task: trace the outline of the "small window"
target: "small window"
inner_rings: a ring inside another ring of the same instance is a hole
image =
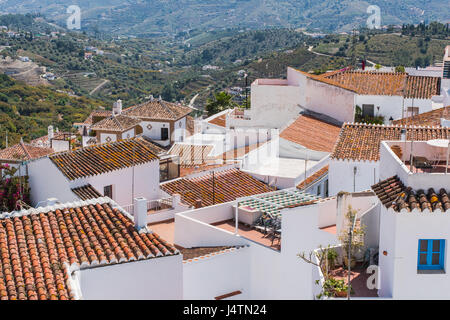
[[[317,195],[320,196],[321,194],[321,186],[320,184],[317,188]]]
[[[374,105],[363,104],[362,107],[362,113],[363,117],[374,117]]]
[[[169,136],[169,132],[168,128],[161,128],[161,140],[166,141],[164,140],[168,140]]]
[[[419,107],[408,107],[407,110],[407,117],[411,117],[416,116],[419,114]]]
[[[445,240],[434,240],[420,239],[418,246],[418,270],[444,270],[444,260]]]
[[[113,190],[112,185],[109,185],[104,187],[104,196],[106,197],[110,197],[108,198],[113,199]]]

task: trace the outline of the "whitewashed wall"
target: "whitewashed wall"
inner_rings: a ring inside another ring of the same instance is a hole
[[[182,255],[171,256],[120,264],[82,270],[77,272],[83,299],[88,300],[179,300],[183,298],[183,276]]]
[[[447,272],[442,274],[418,274],[417,270],[418,250],[418,239],[446,239],[444,267],[447,271],[450,261],[448,245],[450,238],[449,228],[450,224],[450,215],[446,213],[423,213],[419,212],[407,213],[397,213],[382,207],[380,237],[380,273],[381,286],[378,294],[383,297],[392,297],[396,299],[449,299],[450,295],[448,291],[450,284],[450,278]],[[387,255],[382,254],[385,250]]]
[[[249,291],[250,268],[248,266],[250,262],[250,249],[247,247],[243,247],[229,252],[222,253],[209,257],[190,262],[185,261],[183,264],[183,299],[188,300],[210,300],[222,295],[237,291],[243,292],[235,298],[246,299],[250,298]]]
[[[168,122],[156,122],[142,121],[140,125],[143,129],[143,135],[151,139],[158,140],[162,139],[161,138],[161,128],[168,128],[169,130],[169,139],[170,137],[170,123]],[[148,128],[148,125],[151,125],[151,129]]]
[[[371,186],[379,182],[379,161],[352,161],[331,159],[329,165],[329,193],[332,197],[341,191],[352,192],[356,192],[368,190],[372,187]],[[354,189],[353,181],[354,173],[353,169],[356,165],[357,169],[355,184],[355,191]]]
[[[45,201],[49,198],[56,198],[63,203],[79,200],[71,190],[69,181],[57,168],[49,158],[45,157],[28,163],[31,204],[35,207],[40,201]]]
[[[171,140],[174,142],[181,142],[185,140],[186,136],[186,117],[183,118],[179,120],[174,123],[174,131],[172,135]]]
[[[159,199],[159,161],[152,161],[134,167],[134,197],[132,193],[133,187],[133,168],[131,167],[118,170],[95,176],[79,179],[71,182],[72,187],[84,185],[88,183],[92,185],[96,190],[103,194],[105,186],[113,185],[113,200],[122,206],[133,204],[133,198],[140,197],[143,197],[149,200]]]
[[[71,181],[69,181],[53,163],[49,158],[44,158],[30,162],[28,165],[32,204],[34,205],[49,198],[56,198],[62,203],[80,200],[70,189],[90,184],[98,191],[103,194],[105,186],[113,185],[113,200],[117,202],[120,206],[125,206],[133,203],[132,184],[133,169],[130,167],[105,173],[100,175],[82,178]],[[134,167],[134,197],[144,197],[149,200],[159,199],[159,161],[156,160]]]
[[[100,142],[101,144],[111,142],[116,142],[117,140],[117,135],[115,134],[100,133]],[[108,137],[111,140],[109,141],[108,142]]]
[[[129,139],[134,137],[135,135],[135,129],[133,128],[127,131],[122,134],[122,139]]]

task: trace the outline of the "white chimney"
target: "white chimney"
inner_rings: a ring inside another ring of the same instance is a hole
[[[51,142],[51,141],[54,137],[54,130],[52,125],[51,125],[49,126],[48,127],[48,140],[50,144]]]
[[[135,227],[139,230],[146,227],[147,223],[147,199],[143,197],[139,197],[134,199],[134,215]]]
[[[114,115],[118,115],[122,113],[122,102],[119,98],[119,100],[113,104],[113,113]]]
[[[154,102],[152,101],[154,101],[154,96],[152,95],[150,95],[150,101]]]
[[[163,101],[162,100],[161,94],[158,99],[159,101]]]

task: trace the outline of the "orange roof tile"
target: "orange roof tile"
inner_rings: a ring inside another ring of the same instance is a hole
[[[64,175],[70,180],[74,180],[83,177],[101,174],[157,160],[158,158],[150,149],[146,144],[137,139],[130,139],[116,142],[109,144],[98,145],[82,148],[67,152],[58,153],[50,156],[51,160]]]
[[[125,214],[110,205],[110,203],[97,203],[59,209],[54,209],[48,212],[40,212],[33,209],[24,214],[0,214],[0,300],[45,300],[49,299],[56,300],[74,299],[75,296],[68,282],[67,266],[87,267],[120,263],[178,254],[178,250],[169,244],[154,233],[140,233],[134,227],[134,222]]]
[[[209,121],[209,123],[219,126],[224,127],[226,127],[226,114],[224,114],[217,117],[216,117]]]
[[[410,187],[405,187],[400,179],[396,175],[375,185],[372,188],[382,203],[387,208],[392,208],[398,212],[404,209],[410,212],[415,209],[422,211],[427,209],[431,211],[439,210],[443,212],[450,210],[450,194],[444,189],[440,189],[437,194],[434,189],[430,188],[426,193],[423,189],[415,191]]]
[[[206,163],[206,162],[212,158],[208,157],[214,146],[210,145],[199,145],[183,144],[175,143],[169,152],[169,154],[179,156],[180,165],[185,167],[188,166],[202,165]]]
[[[274,188],[270,187],[264,183],[237,169],[231,169],[222,171],[215,172],[215,199],[214,203],[217,204],[233,201],[237,198],[274,191]],[[184,178],[161,184],[162,189],[170,194],[180,194],[183,202],[189,205],[194,206],[197,200],[202,200],[202,206],[208,206],[213,205],[213,174],[207,174],[197,178]]]
[[[405,73],[379,72],[372,71],[368,72],[364,71],[344,71],[342,72],[334,73],[330,75],[324,73],[323,78],[342,85],[347,86],[359,94],[370,95],[403,95],[408,75]]]
[[[35,146],[21,142],[5,149],[0,150],[0,160],[11,161],[19,161],[30,160],[38,158],[54,153],[54,150],[50,148],[40,147]]]
[[[123,132],[135,127],[141,123],[141,120],[133,117],[129,117],[121,114],[119,115],[114,115],[106,118],[92,125],[90,129],[95,131],[99,131],[103,130],[112,131]]]
[[[123,110],[122,114],[129,116],[143,119],[156,120],[178,120],[186,116],[194,110],[189,107],[156,99],[155,100],[146,102]]]
[[[313,79],[344,88],[363,95],[385,95],[389,96],[398,95],[406,98],[429,99],[433,96],[440,95],[440,77],[418,76],[413,76],[406,73],[385,72],[371,71],[356,71],[348,69],[344,69],[312,77]]]
[[[102,195],[93,187],[89,184],[86,185],[81,187],[71,189],[73,193],[74,193],[82,200],[96,199],[97,198],[102,197]]]
[[[441,118],[450,119],[450,106],[446,107],[437,109],[427,112],[416,115],[412,117],[405,118],[393,121],[393,124],[398,125],[407,124],[405,125],[428,126],[441,126]]]
[[[393,141],[401,139],[401,130],[405,127],[397,126],[390,126],[367,124],[349,123],[344,125],[341,131],[337,142],[331,155],[331,159],[367,160],[378,161],[380,156],[379,152],[380,146],[380,142],[384,140],[389,140]],[[450,128],[422,127],[407,127],[407,140],[426,141],[433,139],[450,139]]]
[[[305,189],[328,174],[329,167],[328,165],[322,168],[317,171],[312,175],[298,184],[297,187],[298,189],[303,190]]]
[[[288,140],[313,150],[327,152],[331,152],[339,136],[340,126],[334,125],[309,115],[302,115],[280,134],[280,138]]]

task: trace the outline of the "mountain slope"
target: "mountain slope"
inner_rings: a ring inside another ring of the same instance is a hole
[[[112,32],[121,34],[150,35],[165,33],[175,33],[183,30],[237,27],[257,29],[271,26],[284,27],[302,27],[317,28],[327,31],[347,31],[365,24],[369,15],[366,11],[369,5],[377,5],[381,8],[382,24],[418,23],[423,20],[428,21],[436,20],[445,21],[450,15],[450,7],[446,1],[438,0],[404,0],[400,1],[382,0],[365,1],[361,0],[326,0],[322,1],[310,0],[231,0],[224,1],[214,0],[179,0],[175,1],[161,0],[79,0],[77,3],[82,11],[82,23],[84,28],[107,32]],[[2,0],[0,4],[0,10],[4,12],[22,13],[29,12],[40,12],[63,23],[68,16],[65,9],[74,3],[72,0]]]

